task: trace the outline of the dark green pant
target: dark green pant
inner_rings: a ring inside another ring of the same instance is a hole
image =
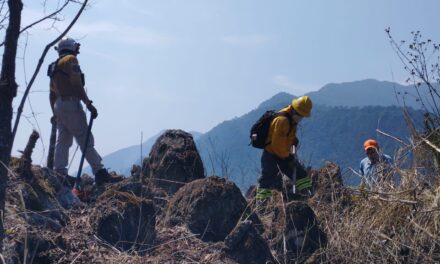
[[[261,159],[262,174],[258,181],[260,188],[275,189],[282,191],[283,185],[282,178],[282,174],[286,175],[287,177],[292,178],[293,169],[296,167],[296,171],[297,179],[303,178],[307,176],[307,173],[302,164],[301,164],[292,156],[286,159],[281,159],[277,156],[266,151],[263,151]]]
[[[277,156],[264,150],[261,158],[261,162],[262,174],[258,181],[260,188],[271,189],[276,189],[281,191],[283,186],[282,179],[282,173],[289,177],[292,177],[293,169],[293,163],[292,159],[281,159]]]

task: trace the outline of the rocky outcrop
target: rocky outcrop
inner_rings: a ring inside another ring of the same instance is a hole
[[[174,193],[186,183],[204,177],[204,170],[202,161],[194,142],[192,135],[181,130],[168,130],[158,138],[151,150],[149,157],[143,165],[143,171],[145,175],[152,183],[156,187],[162,188],[170,194]]]
[[[13,169],[19,173],[12,177],[10,182],[16,186],[11,190],[9,199],[18,203],[26,213],[21,215],[30,225],[37,226],[42,226],[50,229],[54,231],[59,231],[69,221],[65,210],[70,209],[81,204],[78,198],[72,194],[71,187],[66,183],[61,178],[51,171],[35,167],[30,170],[23,170],[22,163],[18,162],[18,167]]]
[[[208,177],[208,178],[197,180],[187,184],[178,191],[170,201],[166,210],[164,221],[165,226],[172,226],[184,224],[194,233],[198,235],[203,241],[223,241],[235,226],[241,217],[246,217],[245,212],[246,212],[247,204],[239,189],[235,184],[220,177]]]
[[[36,233],[29,233],[18,240],[15,245],[15,253],[10,260],[10,263],[36,263],[34,264],[42,263],[52,263],[57,260],[53,258],[48,254],[48,251],[53,249],[56,247],[55,240],[51,240],[44,237]]]
[[[248,264],[271,263],[274,259],[270,251],[270,249],[267,243],[255,228],[251,220],[246,220],[238,223],[237,225],[225,239],[225,245],[227,254],[233,259],[239,263]]]
[[[29,151],[27,147],[21,159],[11,159],[10,169],[14,172],[9,175],[9,179],[6,197],[5,229],[6,231],[4,253],[9,256],[8,263],[51,263],[54,259],[49,256],[47,251],[57,247],[55,240],[56,234],[62,231],[68,225],[70,221],[67,210],[81,205],[82,204],[77,197],[73,195],[69,184],[51,170],[45,169],[38,166],[31,166],[30,161],[30,157],[25,153]]]
[[[320,229],[318,226],[318,222],[312,209],[304,202],[294,201],[287,204],[285,210],[286,217],[283,235],[290,253],[295,256],[308,255],[312,253],[317,249],[325,245],[326,243],[326,236]],[[278,241],[278,245],[282,245],[283,241]]]
[[[347,189],[344,187],[340,169],[338,165],[331,162],[327,162],[321,169],[313,172],[312,177],[314,193],[309,202],[313,206],[317,212],[321,213],[330,210],[339,210],[345,208],[351,204],[351,196]],[[332,207],[327,205],[332,204]]]
[[[190,135],[180,130],[170,130],[159,138],[150,156],[144,160],[143,168],[133,166],[132,175],[121,182],[97,187],[89,176],[82,176],[82,190],[89,192],[90,196],[82,202],[72,194],[71,178],[58,175],[49,169],[31,165],[29,157],[12,161],[11,168],[15,173],[10,176],[6,205],[4,254],[8,259],[8,263],[110,263],[179,263],[190,262],[213,263],[242,263],[303,262],[326,242],[325,236],[319,229],[313,212],[306,202],[307,196],[298,201],[295,195],[273,191],[272,197],[256,206],[254,190],[250,192],[250,204],[246,201],[238,187],[232,182],[220,177],[204,177],[201,161]],[[328,182],[321,179],[316,190],[327,190]],[[330,178],[338,173],[326,173]]]
[[[317,220],[313,211],[308,205],[306,201],[295,201],[285,202],[282,192],[274,191],[271,198],[267,200],[257,208],[258,215],[262,222],[265,230],[263,237],[268,242],[271,249],[275,251],[278,259],[285,259],[294,262],[301,262],[308,258],[314,251],[326,244],[326,236],[319,228]]]
[[[339,167],[337,164],[330,162],[326,162],[325,166],[319,170],[313,172],[312,177],[314,193],[318,194],[327,200],[332,198],[328,196],[324,196],[324,194],[331,195],[334,190],[340,190],[343,186],[343,182],[341,172]]]
[[[153,245],[156,234],[155,230],[156,218],[156,212],[152,201],[147,199],[143,198],[146,193],[146,189],[139,183],[125,182],[127,183],[121,183],[108,190],[101,195],[96,202],[95,207],[91,214],[91,219],[95,233],[101,238],[110,244],[123,251],[133,250],[142,254],[146,253],[146,249]]]

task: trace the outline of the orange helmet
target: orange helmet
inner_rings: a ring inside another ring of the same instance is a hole
[[[365,141],[363,145],[364,146],[364,150],[367,151],[367,149],[372,148],[376,149],[377,150],[379,149],[379,145],[377,141],[372,139],[369,139]]]

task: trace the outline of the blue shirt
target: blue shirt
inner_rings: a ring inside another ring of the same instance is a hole
[[[389,166],[392,162],[392,158],[389,156],[385,154],[380,154],[379,161],[374,164],[373,165],[368,157],[367,157],[363,159],[360,163],[359,173],[363,176],[364,176],[366,182],[365,183],[370,186],[377,182],[378,178],[378,174],[386,174],[391,166]],[[379,169],[378,171],[378,167],[382,167]]]

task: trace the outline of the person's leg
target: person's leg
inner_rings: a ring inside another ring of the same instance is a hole
[[[297,176],[295,185],[298,190],[299,191],[300,191],[311,188],[312,186],[312,182],[309,173],[303,164],[301,164],[297,159],[294,164],[294,165],[296,169],[296,176]]]
[[[286,175],[288,178],[292,179],[293,174],[295,166],[295,161],[293,158],[289,158],[284,160],[280,159],[277,160],[278,170],[280,177],[282,180],[282,175]]]
[[[54,167],[55,171],[66,176],[68,173],[67,165],[68,167],[69,150],[72,145],[73,141],[73,137],[72,135],[64,124],[65,116],[69,114],[65,110],[64,112],[63,102],[58,100],[55,105],[54,109],[55,115],[57,119],[57,128],[58,136],[56,142],[54,156]]]
[[[81,151],[84,152],[84,147],[86,139],[88,127],[87,121],[85,113],[82,108],[81,104],[78,101],[76,104],[72,104],[72,111],[69,112],[69,121],[66,126],[75,139],[77,143],[80,147]],[[102,159],[94,147],[94,137],[90,131],[87,147],[85,154],[85,158],[91,167],[94,174],[96,174],[99,170],[103,168]]]
[[[264,151],[261,158],[262,174],[259,179],[258,181],[259,185],[259,187],[263,188],[272,189],[281,189],[282,185],[282,179],[279,173],[278,158],[274,155],[266,151]]]
[[[94,147],[94,138],[92,133],[90,133],[88,141],[87,148],[85,152],[85,158],[91,167],[94,175],[95,175],[95,182],[97,185],[101,185],[105,183],[119,182],[119,181],[123,180],[123,177],[115,175],[110,175],[104,167],[102,163],[102,159]],[[84,147],[87,135],[88,126],[86,117],[85,113],[82,108],[81,104],[78,102],[77,104],[72,106],[73,110],[70,116],[70,121],[68,127],[69,130],[76,140],[82,151],[84,152]]]
[[[274,155],[268,152],[264,151],[261,158],[262,171],[262,175],[260,177],[258,181],[258,186],[256,190],[256,200],[258,208],[262,204],[268,199],[272,196],[272,188],[281,191],[282,189],[282,177],[279,171],[278,158]]]

